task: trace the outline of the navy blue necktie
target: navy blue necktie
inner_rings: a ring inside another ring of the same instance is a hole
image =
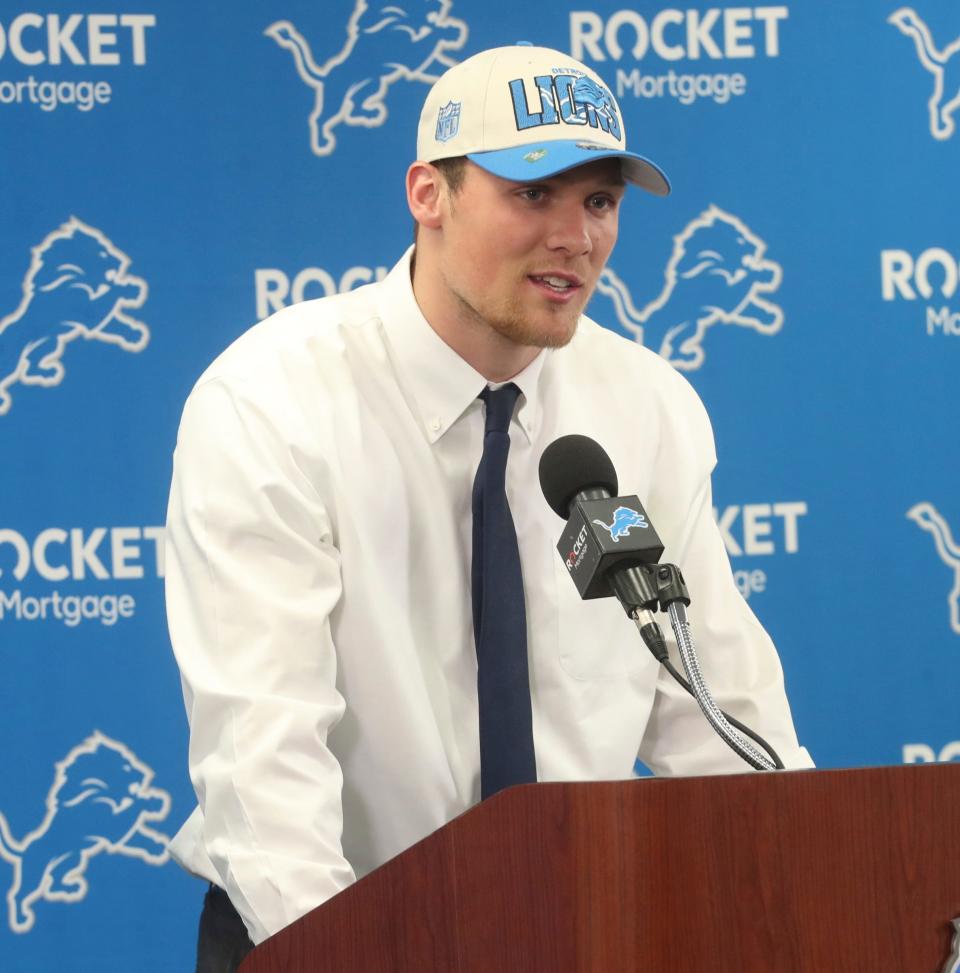
[[[511,383],[495,391],[486,388],[479,396],[487,404],[483,452],[473,485],[473,548],[472,571],[473,616],[478,666],[478,688],[482,799],[510,785],[536,781],[528,668],[524,592],[516,534],[505,491],[505,471],[510,442],[508,429],[520,390]]]

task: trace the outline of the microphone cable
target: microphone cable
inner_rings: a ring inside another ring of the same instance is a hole
[[[760,771],[785,769],[783,762],[772,746],[759,735],[737,719],[719,708],[711,696],[702,678],[694,651],[688,651],[694,645],[683,605],[673,601],[667,608],[673,624],[675,615],[679,619],[674,628],[685,669],[695,682],[697,689],[677,670],[670,660],[666,643],[659,625],[640,618],[638,612],[632,614],[645,644],[657,660],[684,690],[695,699],[707,719],[721,738],[743,759],[755,769]],[[744,734],[765,750],[769,758],[738,738],[734,729]]]

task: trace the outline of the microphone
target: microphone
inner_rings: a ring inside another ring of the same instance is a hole
[[[618,481],[612,462],[603,448],[589,437],[569,434],[552,442],[543,453],[539,465],[540,486],[551,509],[567,522],[557,548],[583,600],[616,595],[653,655],[697,702],[712,727],[730,747],[757,770],[783,769],[783,762],[766,741],[717,706],[703,680],[685,608],[690,602],[683,576],[675,565],[656,566],[665,549],[636,495],[617,496]],[[691,681],[685,680],[671,663],[663,633],[653,615],[659,606],[669,613],[682,662]],[[761,746],[770,756],[763,755],[736,733],[737,729]]]
[[[636,495],[618,496],[618,480],[613,464],[606,452],[596,441],[584,435],[567,435],[556,440],[544,451],[539,464],[540,484],[545,497],[553,511],[568,522],[556,547],[582,598],[587,599],[617,596],[629,617],[636,619],[636,612],[657,610],[658,589],[650,566],[658,562],[665,549]]]

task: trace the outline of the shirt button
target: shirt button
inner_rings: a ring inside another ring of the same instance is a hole
[[[440,431],[442,427],[441,419],[434,417],[430,422],[430,429],[435,433]]]

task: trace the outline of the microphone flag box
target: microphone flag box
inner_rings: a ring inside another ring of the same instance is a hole
[[[610,596],[614,593],[606,577],[607,572],[617,564],[624,567],[658,562],[664,547],[636,495],[575,501],[557,548],[582,598],[587,599]]]

